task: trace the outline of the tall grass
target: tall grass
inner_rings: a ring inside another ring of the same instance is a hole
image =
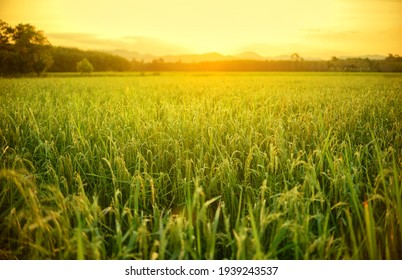
[[[36,79],[0,79],[0,258],[13,259],[402,259],[402,227],[402,76],[387,74],[223,74],[167,74],[151,77],[59,77]]]

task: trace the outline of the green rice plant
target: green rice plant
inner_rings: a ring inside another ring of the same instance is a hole
[[[402,229],[402,124],[401,76],[393,74],[289,73],[164,73],[158,76],[125,75],[119,76],[0,79],[0,258],[9,259],[401,259]]]

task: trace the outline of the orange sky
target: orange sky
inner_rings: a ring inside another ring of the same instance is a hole
[[[274,0],[125,0],[68,0],[0,0],[0,19],[12,25],[20,23],[30,23],[43,30],[53,45],[75,46],[92,49],[113,49],[120,48],[158,55],[192,53],[219,52],[225,54],[233,54],[246,51],[254,51],[263,55],[272,56],[297,52],[304,56],[327,58],[333,55],[357,55],[398,53],[402,56],[402,0]]]

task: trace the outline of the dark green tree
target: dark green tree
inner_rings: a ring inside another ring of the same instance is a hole
[[[17,55],[14,50],[12,42],[12,38],[14,30],[10,25],[5,22],[0,20],[0,75],[14,73],[18,72],[16,63],[17,59]]]
[[[5,22],[0,21],[0,60],[4,66],[0,69],[3,74],[18,74],[35,72],[39,75],[49,67],[51,66],[52,60],[50,54],[51,45],[42,31],[37,30],[36,27],[30,24],[19,24],[13,28]]]
[[[19,24],[14,28],[13,39],[15,45],[15,49],[20,58],[19,63],[20,73],[26,73],[30,72],[35,71],[38,75],[44,71],[51,65],[51,59],[49,54],[50,44],[43,32],[36,29],[33,25],[27,24]]]
[[[51,67],[53,63],[53,59],[51,55],[50,56],[50,51],[43,51],[35,54],[34,53],[33,62],[33,69],[35,73],[39,76],[44,72]]]
[[[13,29],[10,25],[5,22],[1,20],[0,21],[0,45],[1,49],[3,49],[9,47],[11,44],[11,40],[13,33]]]

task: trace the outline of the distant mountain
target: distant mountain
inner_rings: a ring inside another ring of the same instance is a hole
[[[382,60],[386,58],[386,56],[378,55],[362,55],[360,56],[341,56],[337,58],[341,59],[356,58],[360,58],[364,59],[367,58],[371,60]]]
[[[105,52],[120,56],[130,60],[142,61],[146,63],[152,62],[153,60],[162,59],[166,62],[170,62],[173,63],[178,62],[187,63],[210,62],[218,61],[239,60],[253,60],[257,61],[272,60],[290,60],[292,54],[285,54],[277,56],[269,57],[271,56],[263,56],[255,52],[250,51],[237,54],[233,55],[225,55],[215,52],[208,53],[202,54],[193,54],[171,55],[157,56],[150,54],[142,54],[135,51],[131,51],[123,49],[118,49],[114,50],[105,51]],[[386,58],[385,56],[377,55],[364,55],[360,56],[339,56],[338,59],[357,58],[367,58],[371,60],[382,60]],[[306,61],[321,61],[324,59],[312,57],[301,57]]]
[[[203,62],[207,61],[210,62],[217,61],[240,60],[253,60],[257,61],[274,60],[290,60],[291,54],[282,55],[273,57],[268,57],[270,56],[265,57],[255,52],[245,52],[233,55],[223,55],[219,53],[213,52],[214,53],[198,54],[176,55],[161,56],[161,58],[166,62],[176,62],[180,61],[184,63],[192,63]],[[323,60],[319,58],[303,57],[304,60],[311,61],[311,60],[318,61]]]
[[[129,60],[134,59],[138,61],[151,62],[155,59],[162,59],[166,62],[174,62],[193,63],[209,61],[209,62],[214,61],[242,60],[265,60],[268,59],[254,52],[246,52],[235,55],[223,55],[219,53],[215,52],[208,53],[202,54],[191,54],[173,55],[157,56],[150,54],[141,54],[135,51],[130,51],[122,49],[115,49],[117,50],[104,51],[116,55],[121,56]]]
[[[161,58],[166,62],[174,62],[193,63],[209,61],[219,61],[232,60],[235,58],[231,56],[226,56],[219,53],[213,52],[212,53],[198,54],[173,55],[162,56]]]
[[[130,51],[122,49],[118,49],[114,50],[109,50],[105,51],[105,52],[120,56],[125,58],[129,60],[133,60],[134,59],[137,61],[151,62],[155,59],[156,59],[160,58],[151,54],[141,54],[138,52],[134,51]]]
[[[255,52],[253,52],[249,51],[251,52],[246,52],[240,53],[234,56],[235,58],[245,60],[255,60],[259,61],[262,60],[266,60],[267,58],[262,56],[259,54]]]

